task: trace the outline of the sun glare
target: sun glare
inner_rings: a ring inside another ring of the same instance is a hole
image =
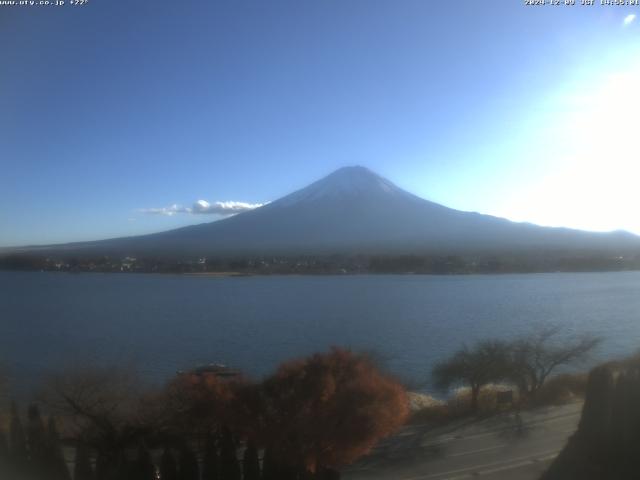
[[[522,192],[509,206],[509,212],[518,212],[516,220],[525,220],[552,226],[561,226],[602,231],[624,229],[640,233],[640,217],[637,213],[637,206],[640,202],[640,190],[637,186],[640,173],[640,151],[638,147],[638,113],[640,109],[640,67],[620,72],[598,76],[583,84],[563,99],[564,104],[542,139],[541,151],[551,166],[548,175]]]
[[[574,152],[567,160],[564,175],[566,180],[572,180],[567,191],[572,191],[575,186],[584,205],[581,216],[594,219],[594,229],[612,229],[628,223],[630,218],[638,218],[636,210],[640,197],[640,192],[637,188],[638,160],[638,139],[637,120],[640,109],[640,68],[607,76],[600,84],[592,85],[592,91],[586,93],[574,113],[570,114],[567,124],[570,129],[568,136],[569,150]],[[640,232],[640,217],[634,228]]]

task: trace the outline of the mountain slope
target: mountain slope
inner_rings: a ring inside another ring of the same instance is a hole
[[[549,228],[514,222],[486,215],[455,210],[420,198],[403,190],[364,167],[345,167],[306,187],[260,208],[219,221],[148,235],[51,247],[52,250],[90,253],[132,255],[172,255],[334,253],[406,253],[526,250],[621,250],[640,247],[640,238],[624,232],[595,233],[559,228]]]

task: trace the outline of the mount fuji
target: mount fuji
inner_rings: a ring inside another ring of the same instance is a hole
[[[527,223],[518,223],[492,216],[452,209],[423,199],[404,190],[366,168],[355,166],[342,168],[302,189],[256,209],[221,220],[148,235],[36,248],[41,252],[49,250],[61,253],[115,255],[161,255],[182,256],[211,255],[316,254],[439,253],[590,250],[595,251],[620,251],[640,248],[640,237],[622,231],[598,233],[562,228],[542,227]]]

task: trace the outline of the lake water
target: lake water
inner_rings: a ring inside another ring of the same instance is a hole
[[[272,371],[281,361],[337,345],[380,352],[394,373],[417,380],[427,379],[430,367],[466,342],[492,337],[508,338],[522,333],[538,322],[556,322],[565,326],[569,336],[586,331],[606,337],[594,360],[629,354],[640,348],[640,272],[479,276],[288,276],[223,278],[140,274],[80,274],[0,272],[0,362],[8,366],[15,384],[19,378],[33,383],[49,372],[77,364],[112,364],[133,363],[149,378],[161,380],[181,369],[204,363],[220,362],[242,369],[257,378]]]

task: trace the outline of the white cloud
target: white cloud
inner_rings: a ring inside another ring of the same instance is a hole
[[[156,208],[146,208],[138,210],[142,213],[154,215],[172,216],[178,213],[190,213],[191,209],[177,205],[178,204],[174,204],[168,207]]]
[[[636,15],[634,14],[629,14],[624,18],[623,23],[624,26],[627,26],[634,22],[636,18]]]
[[[262,206],[265,204],[252,204],[244,202],[230,201],[219,201],[211,203],[205,200],[199,200],[194,203],[192,207],[185,207],[175,204],[167,207],[157,208],[147,208],[138,210],[142,213],[153,215],[173,216],[179,213],[196,214],[206,214],[231,215],[254,209]]]
[[[264,204],[253,204],[242,202],[233,201],[215,202],[212,204],[204,200],[199,200],[192,206],[192,213],[199,214],[220,214],[227,215],[255,209],[263,205]]]

